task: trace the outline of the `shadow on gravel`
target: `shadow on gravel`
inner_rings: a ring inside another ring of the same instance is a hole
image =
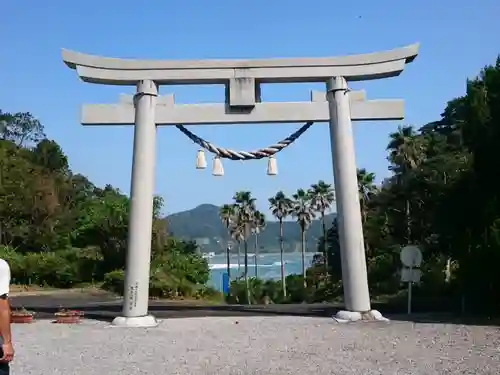
[[[192,303],[178,303],[166,301],[150,301],[149,311],[158,318],[162,319],[171,318],[216,317],[262,316],[332,317],[343,307],[337,304],[281,304],[259,305],[207,305]],[[39,319],[51,319],[56,311],[61,307],[84,311],[85,318],[106,321],[110,321],[122,311],[121,299],[107,296],[79,296],[69,295],[67,296],[19,296],[11,298],[11,303],[13,308],[23,307],[36,312]],[[380,311],[391,320],[419,323],[442,323],[491,326],[500,324],[499,319],[493,319],[483,316],[462,316],[445,311],[439,310],[429,313],[417,310],[411,316],[405,315],[406,306],[392,305],[385,303],[373,303],[372,308]]]
[[[460,325],[483,326],[500,326],[500,318],[483,315],[465,315],[450,313],[417,313],[412,315],[402,314],[387,314],[387,317],[393,321],[410,322],[418,324],[455,324]]]

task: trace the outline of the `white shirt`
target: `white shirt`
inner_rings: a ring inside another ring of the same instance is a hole
[[[10,268],[8,264],[4,259],[0,259],[0,296],[9,293],[11,277],[11,273]]]
[[[8,264],[5,260],[0,258],[0,296],[4,295],[8,295],[10,286],[11,273],[10,268]],[[0,335],[0,345],[4,344],[3,343],[3,339]]]

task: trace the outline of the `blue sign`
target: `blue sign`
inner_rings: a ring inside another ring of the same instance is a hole
[[[222,275],[222,290],[225,295],[229,295],[229,286],[230,282],[228,273],[226,272],[225,271]]]

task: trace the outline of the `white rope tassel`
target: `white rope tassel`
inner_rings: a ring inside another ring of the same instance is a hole
[[[221,159],[219,156],[215,156],[213,160],[213,166],[212,175],[215,176],[222,176],[224,175],[224,171]]]
[[[271,176],[274,176],[278,174],[277,161],[275,157],[276,156],[270,156],[268,160],[267,174]]]
[[[199,149],[197,152],[196,161],[196,169],[204,169],[208,166],[207,165],[205,154],[203,149]]]

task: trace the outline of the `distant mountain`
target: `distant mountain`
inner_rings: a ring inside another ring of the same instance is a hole
[[[220,220],[219,213],[220,207],[210,204],[203,204],[193,209],[169,215],[165,219],[168,225],[168,230],[177,237],[196,241],[204,252],[223,252],[227,242],[230,238],[227,230]],[[259,247],[261,252],[272,252],[279,251],[279,222],[275,221],[267,221],[266,228],[259,234]],[[294,221],[285,221],[283,226],[284,228],[284,239],[285,251],[289,252],[294,251],[300,251],[300,229],[298,224]],[[318,240],[322,234],[321,220],[314,220],[306,232],[307,250],[312,251],[316,250]],[[330,226],[336,215],[336,213],[327,215],[327,226]],[[254,243],[254,238],[249,239],[249,251],[253,253]]]

